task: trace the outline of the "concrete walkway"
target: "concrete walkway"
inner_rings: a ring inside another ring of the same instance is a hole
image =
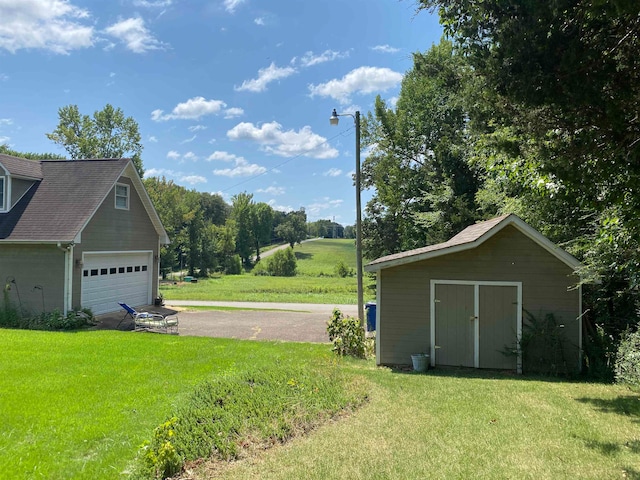
[[[310,304],[300,303],[253,302],[206,301],[194,300],[167,300],[165,305],[169,308],[174,307],[199,306],[224,307],[230,307],[242,309],[282,310],[295,312],[312,313],[331,315],[334,308],[338,308],[346,316],[357,316],[357,305]]]

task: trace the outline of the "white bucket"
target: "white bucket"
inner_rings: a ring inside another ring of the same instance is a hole
[[[413,366],[414,371],[419,372],[424,372],[428,369],[429,361],[429,355],[421,353],[422,354],[413,354],[411,355]]]

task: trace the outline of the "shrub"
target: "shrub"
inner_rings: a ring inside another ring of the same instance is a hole
[[[349,276],[353,276],[354,272],[354,270],[350,268],[346,265],[344,261],[340,260],[336,265],[334,269],[335,274],[339,277],[344,278]]]
[[[364,331],[359,320],[353,317],[345,317],[338,308],[334,309],[331,317],[327,324],[327,331],[330,339],[333,343],[332,351],[341,356],[352,356],[358,358],[365,358],[370,354],[373,349],[370,344],[370,340],[365,339]]]
[[[297,265],[297,260],[292,248],[288,248],[276,251],[272,256],[268,257],[267,265],[267,269],[270,274],[274,276],[281,276],[288,277],[296,275]]]
[[[224,270],[226,274],[234,275],[238,275],[242,273],[242,261],[239,255],[235,254],[237,255],[230,256],[225,259],[225,266]]]
[[[267,262],[263,261],[260,262],[259,262],[253,267],[252,271],[253,275],[258,276],[267,276],[271,275],[267,268]]]
[[[5,295],[4,305],[0,312],[0,328],[11,328],[31,330],[63,331],[74,330],[86,327],[93,324],[94,317],[91,311],[87,309],[79,311],[70,311],[66,316],[57,310],[50,312],[46,312],[36,315],[27,315],[14,308]]]
[[[640,386],[640,324],[638,324],[635,332],[627,331],[623,333],[621,339],[617,352],[615,364],[615,378],[617,383],[624,383],[636,387]]]

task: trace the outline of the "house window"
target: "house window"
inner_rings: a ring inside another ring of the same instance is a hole
[[[5,179],[4,177],[0,177],[0,211],[4,211],[5,209]]]
[[[129,186],[125,184],[116,184],[115,189],[115,208],[120,209],[129,210]]]

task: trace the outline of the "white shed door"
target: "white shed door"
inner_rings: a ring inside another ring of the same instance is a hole
[[[83,308],[90,308],[94,314],[100,314],[115,311],[121,308],[117,302],[123,302],[133,306],[147,305],[151,303],[152,252],[144,252],[128,253],[124,252],[115,252],[111,253],[85,253],[83,261],[82,275],[81,304]]]

